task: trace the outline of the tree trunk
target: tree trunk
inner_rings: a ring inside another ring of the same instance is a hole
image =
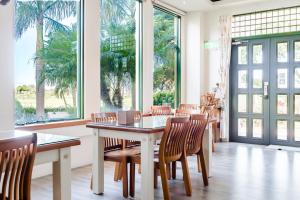
[[[73,107],[75,110],[77,103],[77,91],[76,93],[77,89],[76,87],[73,87],[71,88],[72,92],[71,90],[72,94]]]
[[[44,67],[44,64],[41,58],[37,57],[35,62],[36,66],[36,116],[39,120],[45,116],[45,85],[43,80],[41,83],[41,73]],[[41,16],[41,19],[39,19],[36,25],[37,36],[36,43],[36,53],[40,52],[41,48],[42,50],[44,46],[44,40],[43,36],[44,26],[43,19]]]

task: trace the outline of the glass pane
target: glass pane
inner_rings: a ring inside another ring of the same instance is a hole
[[[247,83],[248,77],[247,79],[248,75],[247,77],[248,71],[246,70],[240,70],[238,73],[238,87],[242,89],[248,88],[247,87],[248,84]]]
[[[288,112],[288,96],[286,95],[277,95],[277,114],[287,114]]]
[[[263,46],[261,45],[254,45],[253,48],[253,63],[256,64],[262,64],[263,62]]]
[[[300,121],[295,121],[294,124],[294,129],[295,141],[300,141]]]
[[[300,88],[300,68],[296,68],[295,71],[295,82],[294,85],[295,83],[295,88]]]
[[[280,140],[287,140],[288,130],[288,124],[286,120],[278,120],[277,123],[277,139]]]
[[[248,58],[247,46],[239,46],[238,49],[238,64],[242,65],[246,65],[248,62],[247,56]]]
[[[253,113],[263,113],[263,95],[253,95]]]
[[[288,69],[278,69],[277,72],[277,87],[281,89],[289,88],[288,87]]]
[[[263,82],[263,70],[253,70],[253,88],[262,88]]]
[[[16,0],[15,12],[16,36],[15,50],[16,48],[15,60],[15,125],[21,125],[34,123],[65,120],[68,119],[77,119],[81,117],[80,108],[80,84],[81,58],[80,40],[81,36],[81,13],[79,0],[42,0],[36,1],[20,0]]]
[[[238,112],[243,113],[247,112],[247,95],[245,94],[241,94],[239,95],[238,96]]]
[[[263,132],[263,123],[262,119],[253,119],[253,137],[256,138],[262,138]]]
[[[294,110],[295,109],[294,111],[295,115],[300,115],[300,95],[298,94],[299,95],[295,95],[294,98],[294,108],[295,106]]]
[[[278,43],[277,46],[277,61],[280,63],[284,63],[288,62],[288,43],[286,42],[282,42],[284,43]]]
[[[246,137],[247,135],[247,119],[243,118],[239,118],[238,121],[238,136]]]
[[[171,105],[174,109],[175,105],[176,83],[176,73],[178,62],[177,55],[179,55],[180,50],[179,37],[178,33],[179,21],[179,17],[173,15],[160,9],[154,9],[154,61],[153,84],[153,94],[154,92],[153,103],[155,105],[159,105],[166,104]]]
[[[139,9],[140,3],[135,0],[125,0],[118,4],[116,4],[110,0],[101,0],[101,46],[101,79],[101,110],[102,112],[123,110],[138,109],[139,87],[138,76],[139,55],[135,50],[140,48],[139,43],[136,39],[140,35],[139,25]]]
[[[294,50],[295,56],[295,58],[294,58],[296,62],[300,62],[300,41],[298,41],[294,43],[295,45],[294,49],[295,48]]]

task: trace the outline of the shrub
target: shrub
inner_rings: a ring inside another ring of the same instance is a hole
[[[153,104],[156,105],[162,105],[166,103],[171,104],[171,105],[174,109],[175,103],[175,92],[165,92],[161,91],[163,92],[156,92],[154,95],[153,100]]]

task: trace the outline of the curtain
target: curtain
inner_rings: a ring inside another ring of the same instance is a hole
[[[222,92],[223,98],[222,124],[221,131],[221,135],[222,139],[229,139],[229,73],[230,67],[231,53],[232,33],[231,35],[232,16],[220,16],[219,20],[220,36],[219,40],[220,60],[219,72],[220,80],[220,87]]]

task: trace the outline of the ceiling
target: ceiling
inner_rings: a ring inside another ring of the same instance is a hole
[[[218,2],[213,3],[209,0],[160,0],[181,10],[186,11],[206,11],[219,9],[223,7],[228,7],[238,5],[247,4],[257,2],[269,1],[267,0],[222,0]]]

